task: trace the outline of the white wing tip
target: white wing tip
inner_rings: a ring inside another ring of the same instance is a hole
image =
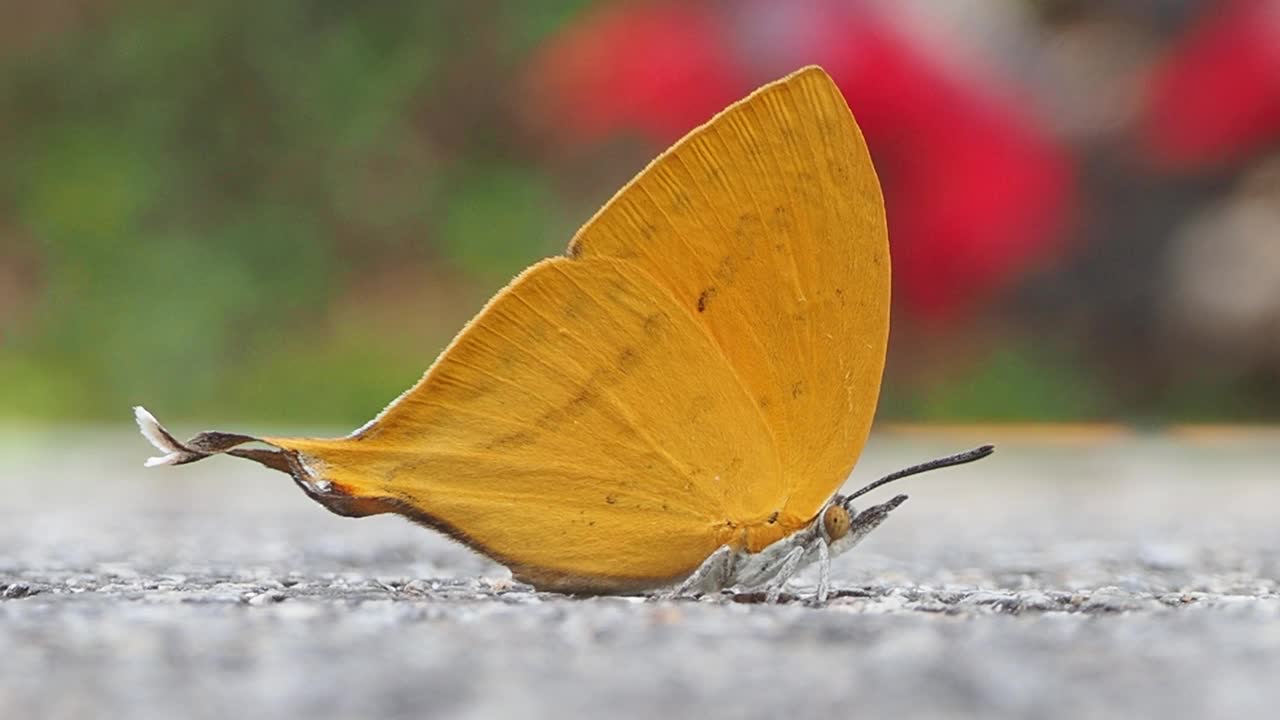
[[[144,461],[144,467],[153,467],[165,465],[173,465],[178,463],[176,462],[184,456],[177,453],[170,453],[163,456],[154,456],[149,458]]]
[[[163,465],[173,465],[189,454],[186,450],[177,446],[155,417],[142,406],[134,406],[134,417],[141,433],[155,448],[161,451],[164,455],[148,458],[144,463],[144,467],[153,467]]]

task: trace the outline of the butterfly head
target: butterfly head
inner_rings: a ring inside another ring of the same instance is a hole
[[[993,446],[986,445],[976,449],[913,466],[881,478],[850,494],[834,496],[824,509],[822,515],[822,533],[829,544],[852,537],[854,542],[880,524],[890,512],[906,501],[907,495],[898,495],[886,502],[871,506],[860,512],[852,505],[855,499],[872,490],[905,477],[927,471],[971,462],[988,456],[994,451]]]

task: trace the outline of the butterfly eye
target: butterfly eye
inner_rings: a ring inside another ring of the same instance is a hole
[[[828,506],[823,516],[823,523],[825,534],[829,540],[837,540],[844,537],[849,531],[851,526],[851,518],[849,510],[842,504],[837,503]]]

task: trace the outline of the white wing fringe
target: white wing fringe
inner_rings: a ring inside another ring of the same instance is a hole
[[[141,406],[134,406],[134,416],[141,433],[153,446],[164,454],[148,458],[143,465],[147,467],[153,467],[163,465],[174,465],[184,461],[191,461],[196,453],[192,453],[177,442],[174,438],[158,421],[151,413]]]

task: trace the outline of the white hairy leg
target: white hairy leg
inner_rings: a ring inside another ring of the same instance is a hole
[[[768,582],[765,587],[766,593],[766,602],[772,604],[777,602],[784,587],[787,582],[800,566],[805,553],[805,547],[795,547],[786,555],[776,568],[772,578]]]
[[[714,552],[687,578],[670,591],[669,597],[678,597],[702,594],[719,591],[728,585],[732,576],[732,569],[735,552],[729,545],[721,547]]]
[[[815,537],[815,530],[812,526],[777,541],[758,552],[742,554],[734,569],[734,575],[730,584],[750,588],[760,587],[775,577],[787,556],[796,548],[804,549],[806,557],[811,553],[811,545]]]
[[[966,463],[986,457],[994,451],[993,446],[987,445],[973,450],[913,466],[881,478],[851,494],[834,496],[808,526],[775,542],[757,553],[735,551],[729,546],[723,546],[706,559],[693,574],[676,586],[669,596],[692,594],[738,586],[746,588],[766,588],[768,602],[775,602],[786,582],[801,568],[816,561],[819,566],[819,581],[815,600],[825,603],[830,595],[830,565],[833,558],[849,550],[884,521],[889,514],[907,499],[907,495],[897,495],[888,501],[857,512],[852,505],[853,500],[872,490],[905,477],[927,471]],[[160,438],[152,442],[168,454],[156,462],[176,463],[186,458],[169,456],[193,450],[168,442],[172,438]],[[139,414],[139,423],[145,433],[155,424],[152,418]]]
[[[826,603],[829,595],[830,585],[830,577],[831,555],[827,542],[823,538],[819,538],[816,547],[818,555],[819,578],[816,596],[817,603],[822,604]]]
[[[784,584],[801,569],[815,562],[819,565],[818,602],[824,602],[830,594],[830,562],[835,556],[848,550],[883,521],[889,512],[904,500],[906,496],[899,496],[887,503],[870,508],[856,516],[846,535],[830,541],[822,529],[821,514],[807,527],[768,546],[757,553],[735,551],[729,546],[723,546],[711,554],[690,576],[666,593],[666,597],[697,596],[731,587],[762,588],[779,595]]]
[[[739,584],[749,587],[776,587],[780,590],[785,584],[801,570],[816,562],[819,567],[819,584],[816,595],[819,602],[825,602],[829,594],[830,582],[830,562],[832,555],[828,540],[823,534],[816,532],[803,539],[803,543],[799,544],[793,542],[771,546],[772,550],[785,550],[785,554],[775,553],[774,559],[762,567],[755,567],[750,578],[739,577]]]

